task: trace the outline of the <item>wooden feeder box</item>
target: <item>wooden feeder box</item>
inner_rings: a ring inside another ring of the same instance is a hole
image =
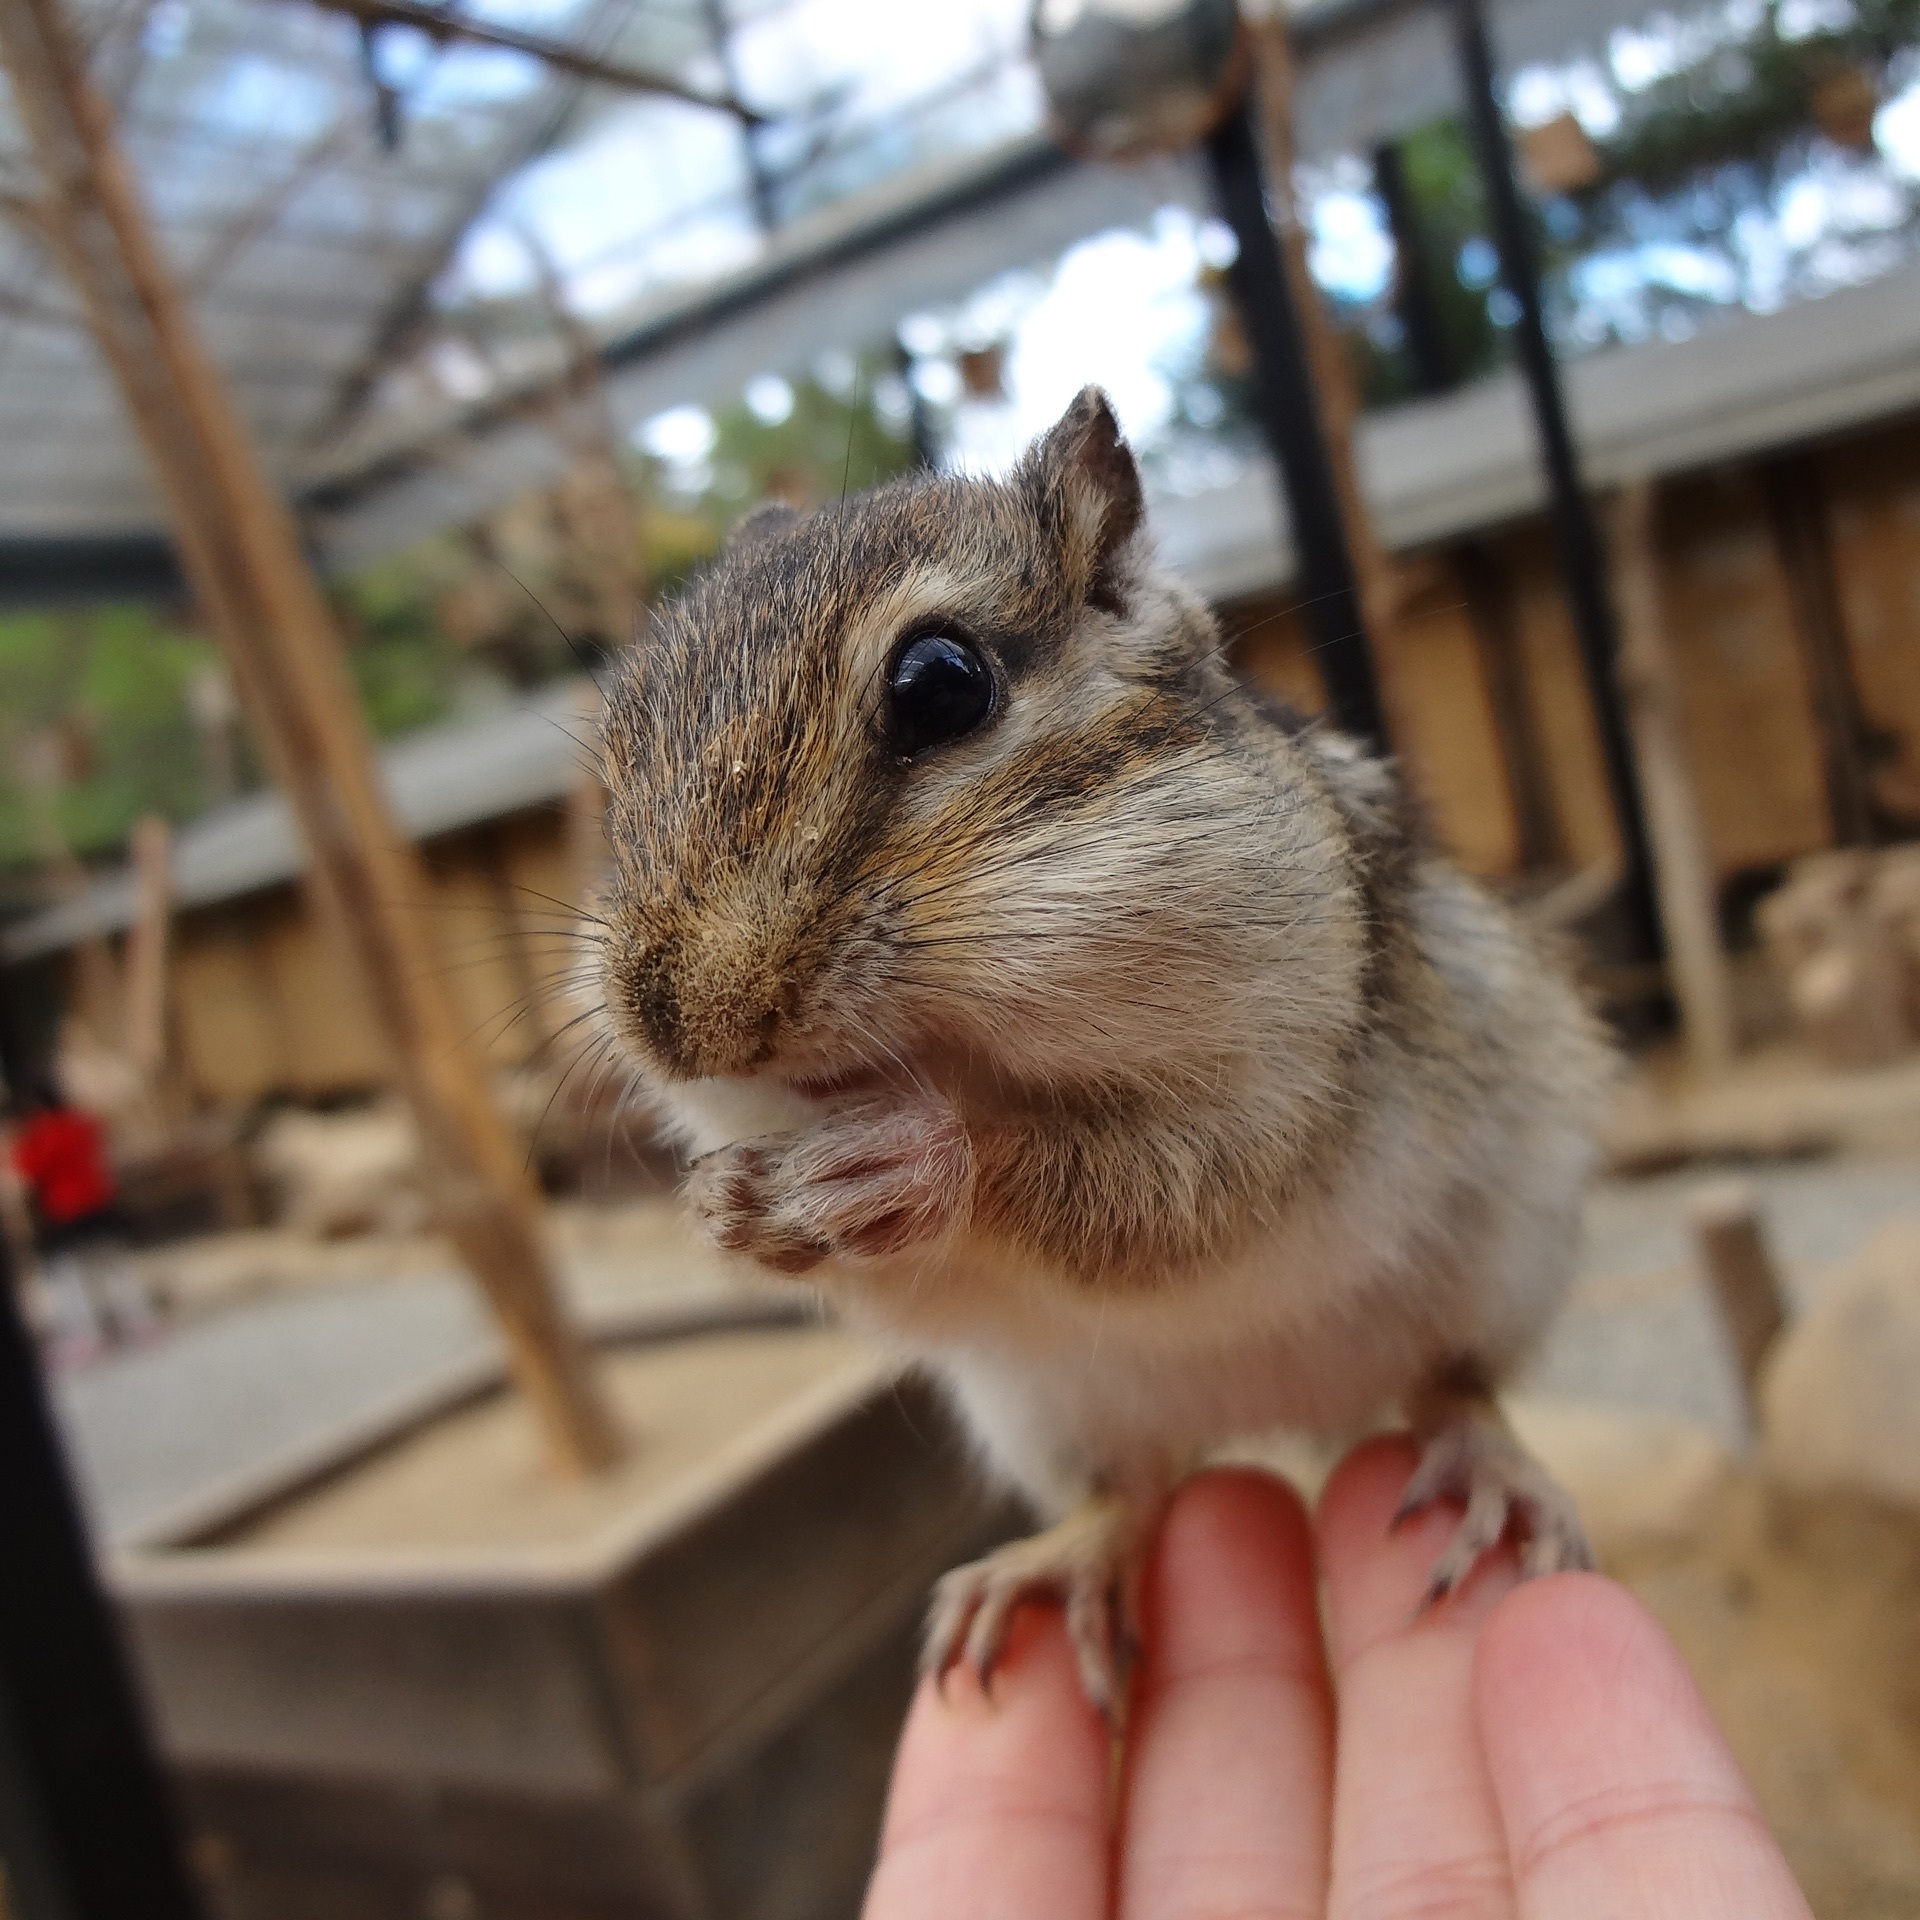
[[[602,1328],[597,1343],[611,1399],[634,1441],[624,1462],[592,1482],[562,1484],[542,1467],[535,1424],[493,1366],[463,1367],[269,1483],[240,1489],[121,1553],[111,1570],[220,1920],[615,1920],[821,1920],[858,1911],[928,1588],[940,1572],[1006,1534],[1012,1517],[984,1499],[948,1418],[928,1389],[795,1303],[707,1296]]]

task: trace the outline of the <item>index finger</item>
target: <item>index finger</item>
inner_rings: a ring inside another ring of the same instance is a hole
[[[1485,1628],[1476,1659],[1474,1694],[1483,1747],[1507,1836],[1522,1920],[1608,1920],[1625,1912],[1651,1920],[1810,1920],[1810,1911],[1680,1656],[1652,1618],[1626,1591],[1596,1576],[1567,1574],[1540,1580],[1509,1595]]]
[[[932,1679],[923,1681],[907,1719],[889,1796],[878,1860],[862,1920],[1103,1920],[1108,1906],[1108,1735],[1085,1697],[1058,1608],[1023,1608],[1017,1615],[991,1698],[983,1694],[970,1668],[954,1671],[942,1691]]]

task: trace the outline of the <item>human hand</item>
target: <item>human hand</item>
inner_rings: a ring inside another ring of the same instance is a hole
[[[988,1701],[965,1670],[917,1694],[903,1738],[865,1920],[1306,1920],[1439,1920],[1808,1920],[1809,1911],[1677,1652],[1636,1600],[1598,1575],[1561,1574],[1521,1585],[1511,1552],[1490,1556],[1454,1597],[1415,1618],[1429,1569],[1458,1516],[1443,1509],[1388,1530],[1415,1456],[1404,1440],[1368,1442],[1335,1471],[1312,1524],[1292,1491],[1257,1473],[1207,1473],[1175,1499],[1146,1571],[1144,1639],[1120,1784],[1111,1785],[1107,1730],[1085,1702],[1057,1612],[1024,1610]],[[1316,1547],[1327,1603],[1327,1652],[1316,1611]]]

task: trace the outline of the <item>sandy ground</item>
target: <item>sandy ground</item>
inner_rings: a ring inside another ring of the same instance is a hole
[[[1571,1296],[1523,1383],[1529,1390],[1685,1415],[1735,1443],[1746,1435],[1739,1390],[1709,1298],[1694,1267],[1687,1209],[1702,1189],[1737,1176],[1755,1190],[1767,1240],[1783,1272],[1793,1309],[1805,1310],[1829,1274],[1849,1262],[1876,1233],[1903,1217],[1920,1223],[1920,1153],[1875,1152],[1726,1167],[1692,1168],[1641,1178],[1614,1178],[1598,1183],[1587,1201],[1580,1268]]]
[[[177,1240],[136,1254],[133,1264],[174,1323],[184,1323],[272,1296],[447,1273],[457,1266],[450,1244],[436,1233],[367,1233],[329,1240],[284,1227],[263,1227]],[[653,1285],[683,1285],[692,1277],[724,1280],[723,1264],[683,1231],[678,1205],[670,1196],[653,1196],[608,1206],[564,1199],[550,1204],[547,1217],[554,1253],[571,1281],[604,1292],[644,1290]]]
[[[1914,1920],[1920,1904],[1920,1517],[1860,1500],[1830,1499],[1817,1504],[1783,1498],[1744,1473],[1720,1500],[1701,1535],[1690,1543],[1615,1555],[1607,1567],[1646,1601],[1673,1635],[1710,1702],[1820,1920]]]
[[[619,1464],[590,1480],[556,1484],[525,1403],[510,1394],[493,1395],[406,1436],[366,1465],[278,1507],[220,1541],[221,1551],[245,1555],[402,1552],[412,1555],[482,1549],[510,1554],[551,1546],[579,1546],[614,1526],[640,1529],[665,1497],[698,1477],[756,1422],[837,1379],[870,1377],[873,1365],[865,1349],[837,1328],[737,1329],[614,1350],[604,1358],[600,1374],[616,1417],[633,1444]]]
[[[149,1276],[179,1275],[194,1291],[167,1338],[60,1377],[55,1390],[83,1496],[99,1532],[118,1540],[154,1529],[226,1485],[303,1453],[321,1434],[376,1414],[420,1382],[493,1350],[494,1335],[479,1299],[438,1238],[367,1236],[327,1243],[264,1231],[177,1243],[147,1255]],[[724,1264],[690,1233],[675,1202],[658,1198],[603,1210],[569,1204],[553,1208],[553,1237],[570,1304],[582,1316],[608,1313],[666,1291],[730,1290],[738,1284]]]

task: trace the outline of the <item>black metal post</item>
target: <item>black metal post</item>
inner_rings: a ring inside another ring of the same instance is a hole
[[[39,1366],[21,1316],[9,1251],[0,1241],[0,1797],[0,1830],[20,1920],[200,1920],[201,1909],[189,1877],[163,1778],[151,1750],[131,1673],[105,1596],[97,1582],[82,1518],[68,1482]]]
[[[771,237],[779,225],[776,185],[758,140],[760,122],[742,118],[738,124],[750,198],[757,222],[763,234]],[[702,0],[711,48],[721,69],[726,96],[733,101],[741,100],[738,65],[733,49],[732,30],[724,0]]]
[[[1363,616],[1360,594],[1300,325],[1267,206],[1250,98],[1239,105],[1204,143],[1220,209],[1239,246],[1228,278],[1245,320],[1254,359],[1260,422],[1280,470],[1289,509],[1303,606],[1332,717],[1342,729],[1384,748],[1387,742],[1384,712]]]
[[[928,403],[913,381],[914,357],[904,341],[896,336],[894,343],[894,365],[896,373],[905,385],[908,398],[910,439],[917,466],[929,472],[937,471],[939,463],[938,438]]]
[[[1649,847],[1616,668],[1618,640],[1601,539],[1580,476],[1557,368],[1545,330],[1537,248],[1518,182],[1513,151],[1495,91],[1492,56],[1478,0],[1454,0],[1457,51],[1466,104],[1479,157],[1503,284],[1521,309],[1514,330],[1549,485],[1551,515],[1622,852],[1626,958],[1653,959],[1661,952],[1660,928],[1652,894]]]

